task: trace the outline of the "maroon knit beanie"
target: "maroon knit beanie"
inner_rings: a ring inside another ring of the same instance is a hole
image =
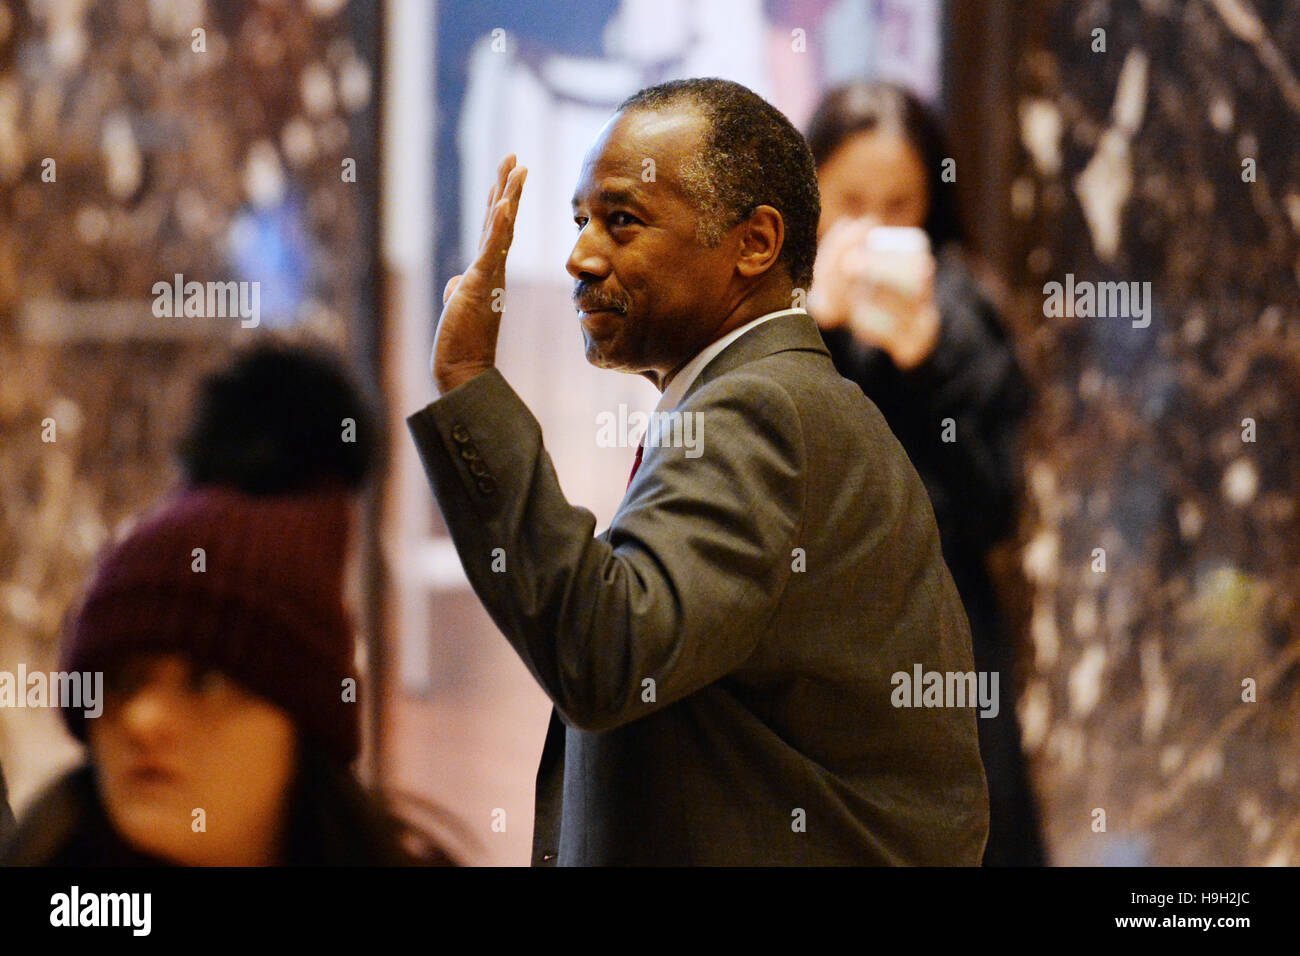
[[[198,666],[220,670],[289,714],[301,735],[318,741],[347,763],[356,757],[360,741],[358,703],[344,700],[344,678],[355,678],[353,632],[343,604],[344,565],[349,537],[350,498],[343,488],[274,496],[251,496],[223,486],[189,486],[141,522],[103,557],[81,608],[66,636],[61,667],[67,671],[102,671],[131,653],[181,653]],[[75,737],[87,740],[83,708],[63,708],[64,720]]]

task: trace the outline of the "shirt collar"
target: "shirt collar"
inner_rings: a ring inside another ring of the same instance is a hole
[[[804,308],[790,308],[765,314],[733,330],[710,344],[695,356],[670,379],[656,407],[656,412],[666,412],[675,409],[700,373],[710,361],[741,336],[765,322],[778,317],[794,314],[807,314]]]

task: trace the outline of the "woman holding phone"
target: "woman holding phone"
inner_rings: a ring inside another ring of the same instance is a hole
[[[991,815],[984,865],[1041,865],[1045,862],[1033,796],[1027,780],[1016,717],[1012,648],[1005,636],[986,563],[989,550],[1013,529],[1017,480],[1017,433],[1028,404],[1027,388],[994,308],[980,290],[965,261],[949,156],[938,124],[917,97],[893,84],[857,82],[831,90],[816,109],[806,136],[817,167],[822,203],[816,273],[808,304],[840,374],[858,383],[882,412],[927,486],[941,534],[944,554],[970,619],[976,669],[999,673],[1000,703],[997,716],[979,719],[981,750],[989,783]]]

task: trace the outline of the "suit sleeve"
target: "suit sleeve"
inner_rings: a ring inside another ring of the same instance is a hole
[[[595,516],[565,500],[535,418],[497,369],[491,369],[462,384],[407,420],[427,475],[470,581],[481,601],[571,727],[604,731],[640,718],[721,678],[750,657],[787,581],[804,508],[804,447],[797,410],[783,388],[765,377],[734,373],[697,388],[679,412],[695,414],[699,449],[650,448],[615,522],[601,539],[594,537]]]

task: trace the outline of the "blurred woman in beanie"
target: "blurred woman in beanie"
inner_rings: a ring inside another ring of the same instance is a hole
[[[996,716],[978,720],[981,749],[990,791],[990,830],[984,865],[1042,865],[1045,861],[1035,802],[1027,778],[1015,708],[1012,649],[1006,637],[986,563],[990,549],[1013,529],[1017,488],[1017,437],[1029,400],[1028,389],[995,310],[981,290],[967,264],[952,178],[943,176],[950,157],[938,121],[915,96],[895,84],[854,82],[829,91],[815,112],[806,135],[817,169],[822,205],[817,263],[808,305],[840,374],[860,385],[884,416],[927,486],[941,535],[943,552],[970,620],[976,669],[1000,674],[1001,706]]]
[[[426,837],[401,821],[359,783],[350,768],[361,743],[353,632],[342,594],[356,498],[374,459],[374,417],[335,359],[303,348],[261,344],[204,383],[192,427],[182,444],[183,486],[104,555],[65,637],[61,670],[104,672],[105,700],[101,717],[90,719],[74,708],[62,711],[70,731],[88,744],[89,764],[57,780],[35,801],[0,854],[4,863],[47,865],[392,865],[452,862]]]

